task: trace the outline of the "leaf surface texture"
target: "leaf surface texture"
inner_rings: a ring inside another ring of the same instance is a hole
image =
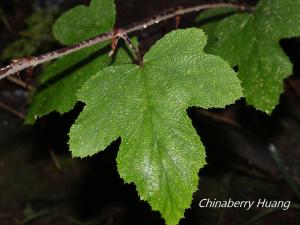
[[[229,64],[219,57],[206,54],[202,51],[206,43],[206,37],[202,31],[195,28],[179,30],[170,33],[160,40],[145,54],[142,66],[130,64],[108,67],[98,73],[86,82],[79,92],[79,99],[87,105],[79,116],[69,133],[70,139],[69,143],[73,156],[80,157],[90,156],[104,149],[113,141],[121,136],[121,143],[117,158],[118,171],[126,183],[134,183],[141,199],[149,202],[153,210],[158,210],[168,225],[176,225],[183,216],[185,209],[189,207],[192,200],[192,194],[197,189],[199,169],[205,165],[205,153],[204,148],[186,112],[188,107],[193,106],[205,108],[222,107],[235,102],[242,94],[240,83],[234,71],[230,68]]]

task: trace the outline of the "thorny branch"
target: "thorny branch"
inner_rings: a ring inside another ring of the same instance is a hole
[[[74,45],[69,46],[46,53],[39,56],[35,56],[18,59],[12,61],[12,63],[0,69],[0,80],[28,68],[32,68],[38,65],[67,55],[75,52],[82,49],[90,47],[104,41],[112,39],[114,35],[114,31],[110,31],[99,35],[93,38],[86,40]],[[234,4],[226,3],[217,3],[215,4],[211,4],[197,5],[192,7],[184,8],[180,8],[176,10],[168,10],[158,15],[145,20],[141,22],[135,23],[128,27],[124,29],[119,29],[125,34],[129,34],[136,31],[145,29],[148,27],[166,20],[190,13],[195,12],[202,10],[214,8],[231,7],[241,10],[241,11],[248,10],[248,8],[244,6]]]

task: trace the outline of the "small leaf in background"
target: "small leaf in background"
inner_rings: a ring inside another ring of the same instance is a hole
[[[75,7],[62,15],[56,22],[53,27],[53,31],[55,38],[65,45],[75,44],[76,43],[90,38],[98,35],[107,31],[111,31],[114,25],[116,15],[114,1],[110,0],[91,0],[90,5],[88,6],[80,5]]]
[[[283,79],[292,74],[292,64],[280,46],[279,41],[284,38],[288,38],[300,36],[300,0],[260,0],[255,9],[255,13],[241,13],[230,16],[218,23],[212,23],[209,29],[209,24],[204,27],[209,33],[209,38],[218,40],[207,49],[209,53],[216,54],[229,61],[232,66],[238,66],[239,71],[238,75],[242,83],[243,91],[247,103],[267,113],[271,113],[279,101],[279,97],[283,90]]]
[[[145,54],[142,66],[130,64],[108,67],[98,73],[87,81],[79,92],[79,99],[85,103],[85,107],[72,127],[69,134],[70,138],[69,143],[73,156],[78,157],[90,156],[105,149],[112,142],[121,136],[121,144],[117,159],[118,171],[126,183],[134,183],[141,199],[149,202],[153,210],[159,211],[168,225],[176,225],[184,215],[184,211],[191,205],[193,192],[197,189],[199,169],[205,165],[205,153],[204,148],[186,112],[188,107],[193,106],[205,108],[224,107],[241,97],[242,92],[238,78],[227,62],[217,56],[208,55],[202,52],[207,40],[204,34],[200,29],[192,28],[190,29],[173,31],[159,41]]]
[[[113,61],[108,56],[107,50],[109,50],[108,41],[77,52],[59,59],[47,67],[46,71],[42,74],[40,79],[41,83],[40,87],[33,97],[32,103],[28,111],[26,119],[26,123],[33,123],[37,118],[45,115],[53,111],[64,113],[69,111],[73,108],[77,101],[76,93],[85,81],[104,67],[108,66]],[[78,6],[62,15],[57,21],[54,26],[54,32],[55,36],[61,43],[68,44],[83,40],[108,31],[113,29],[115,18],[114,0],[92,0],[90,6]],[[116,56],[115,63],[132,62],[130,57],[122,48]],[[91,22],[84,24],[81,21],[91,20]],[[95,26],[90,25],[92,22],[96,23]]]
[[[215,44],[218,38],[214,36],[215,30],[219,23],[219,20],[238,12],[239,11],[235,8],[229,7],[225,7],[223,8],[217,8],[205,11],[200,14],[199,15],[196,19],[196,23],[203,29],[208,36],[208,39],[207,44],[204,49],[211,49]]]

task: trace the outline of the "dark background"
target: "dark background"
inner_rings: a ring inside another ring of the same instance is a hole
[[[105,225],[164,224],[158,212],[152,212],[148,204],[139,200],[134,185],[124,185],[116,170],[116,157],[119,141],[115,142],[103,152],[84,160],[72,159],[66,145],[68,129],[80,111],[81,105],[77,105],[73,111],[62,116],[55,113],[41,119],[33,126],[24,126],[22,118],[26,112],[27,103],[30,93],[25,89],[7,80],[0,80],[0,225],[31,224],[39,224],[66,225],[70,224]],[[294,74],[284,81],[285,92],[281,96],[280,103],[270,117],[248,106],[241,100],[224,110],[204,110],[193,108],[187,110],[206,148],[208,165],[200,171],[199,190],[195,193],[191,208],[186,211],[185,217],[180,224],[214,225],[257,224],[284,224],[291,225],[300,224],[299,196],[300,174],[300,93],[299,89],[300,55],[300,39],[281,40],[281,45],[294,64]],[[1,0],[0,53],[1,60],[0,65],[5,65],[10,59],[27,55],[43,53],[61,46],[51,36],[51,25],[62,12],[80,3],[87,4],[86,0],[17,0],[9,1]],[[137,21],[159,13],[166,9],[216,1],[160,0],[117,0],[116,4],[117,8],[117,27],[123,27]],[[202,198],[244,200],[258,201],[261,197],[270,200],[291,200],[294,207],[286,211],[272,209],[254,208],[250,210],[226,208],[222,209],[199,209],[198,204]],[[174,21],[170,20],[136,34],[139,38],[142,54],[158,39],[171,30],[175,28]],[[196,14],[183,16],[180,27],[193,26]],[[44,67],[37,67],[34,72],[34,77],[30,82],[34,87],[36,78]],[[269,145],[274,145],[276,149],[275,154],[269,151]],[[255,4],[254,1],[230,1],[235,2]]]

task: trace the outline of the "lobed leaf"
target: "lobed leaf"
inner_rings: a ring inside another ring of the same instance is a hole
[[[98,73],[87,81],[79,92],[79,99],[85,103],[85,107],[72,127],[69,134],[70,138],[69,143],[73,156],[78,157],[90,156],[105,149],[110,143],[121,136],[121,144],[117,159],[118,171],[126,183],[134,182],[141,199],[149,202],[153,210],[158,210],[168,225],[176,225],[183,216],[185,209],[191,205],[193,192],[197,189],[199,169],[205,165],[205,153],[203,145],[198,137],[186,112],[187,107],[194,106],[205,108],[224,107],[242,96],[242,92],[238,78],[227,62],[219,57],[206,54],[202,51],[206,43],[206,37],[201,30],[194,28],[183,30],[178,30],[168,34],[154,45],[144,57],[143,66],[130,64],[108,67]]]
[[[86,80],[103,68],[110,65],[112,61],[107,54],[108,47],[108,41],[77,52],[57,60],[48,67],[41,77],[41,83],[40,87],[33,97],[32,103],[28,111],[25,123],[33,123],[37,118],[45,115],[53,111],[64,113],[70,111],[74,106],[78,100],[76,94],[78,90]],[[55,37],[64,44],[69,44],[83,40],[113,29],[115,19],[114,0],[92,0],[90,6],[78,6],[62,15],[55,24],[53,29]],[[131,62],[131,57],[122,48],[118,53],[113,63],[117,63]],[[88,19],[89,23],[82,23]]]
[[[300,0],[260,0],[255,9],[255,13],[241,13],[230,16],[218,23],[209,24],[204,27],[210,33],[209,37],[217,41],[208,48],[208,53],[216,54],[229,61],[232,66],[238,66],[239,71],[238,75],[242,85],[244,95],[248,104],[252,105],[258,109],[270,114],[279,101],[279,97],[283,90],[283,79],[292,74],[292,64],[281,48],[279,42],[282,38],[288,38],[300,36],[300,25],[299,27],[300,16],[299,12],[300,8]]]

